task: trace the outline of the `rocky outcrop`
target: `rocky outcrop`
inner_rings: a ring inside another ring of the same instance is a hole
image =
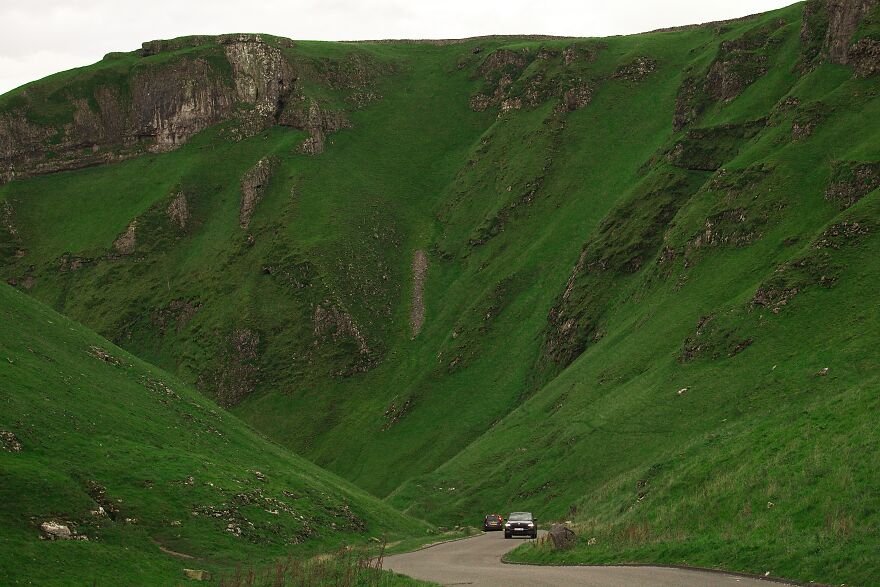
[[[880,66],[880,51],[876,38],[868,36],[855,42],[853,38],[866,18],[878,5],[878,0],[811,0],[805,4],[801,29],[801,57],[799,66],[802,72],[809,71],[824,59],[834,63],[852,65],[857,76],[864,77],[876,74]]]
[[[365,340],[351,316],[336,304],[327,301],[316,306],[313,317],[313,328],[315,337],[324,341],[328,340],[339,341],[345,339],[351,339],[355,341],[361,353],[368,353],[368,348]]]
[[[832,175],[832,180],[825,192],[826,199],[836,203],[843,208],[847,208],[853,205],[869,193],[880,187],[880,162],[867,163],[842,161],[834,164]]]
[[[240,35],[222,40],[226,57],[232,67],[235,102],[252,105],[252,110],[240,112],[242,135],[249,136],[277,122],[287,103],[296,90],[295,86],[297,78],[291,65],[282,54],[281,50],[263,42],[260,36]]]
[[[697,119],[703,108],[703,83],[701,79],[693,76],[687,76],[680,85],[676,98],[673,116],[673,129],[677,131],[681,130],[692,123]]]
[[[856,43],[850,48],[847,59],[849,63],[853,66],[855,75],[864,78],[876,75],[880,70],[880,42],[872,38],[863,38]]]
[[[53,129],[39,126],[28,121],[23,110],[17,109],[10,112],[6,112],[0,115],[0,184],[9,181],[20,175],[18,168],[21,162],[26,162],[32,159],[41,159],[42,144],[57,132]]]
[[[385,421],[382,426],[382,431],[388,430],[399,422],[411,411],[414,402],[412,398],[409,398],[398,405],[397,399],[390,404],[383,413],[383,417]]]
[[[185,229],[189,220],[190,216],[188,205],[188,201],[184,193],[180,191],[172,200],[169,204],[166,210],[166,214],[171,222],[176,225],[182,230]]]
[[[0,114],[0,183],[20,177],[116,161],[148,151],[161,152],[177,148],[195,134],[220,122],[233,120],[237,122],[224,129],[224,136],[235,141],[249,137],[274,124],[286,124],[310,132],[302,151],[315,155],[323,150],[325,134],[350,126],[343,112],[327,111],[304,95],[297,68],[281,49],[294,43],[280,39],[267,40],[258,35],[227,35],[218,37],[195,37],[146,43],[140,53],[143,61],[122,76],[113,75],[85,91],[79,88],[57,90],[68,100],[60,109],[62,122],[33,122],[41,116],[46,90],[39,84],[23,90],[13,109]],[[297,62],[315,77],[314,82],[333,90],[347,91],[345,98],[358,105],[379,97],[372,89],[374,78],[383,70],[367,58],[354,52],[316,67],[303,60]],[[190,48],[176,57],[167,53]],[[49,120],[59,119],[55,110]]]
[[[55,521],[46,521],[40,524],[41,535],[40,538],[44,540],[73,540],[88,541],[87,537],[83,535],[79,535],[66,524],[62,524]]]
[[[843,64],[849,63],[849,56],[852,39],[862,20],[877,3],[877,0],[827,0],[826,5],[828,20],[828,25],[825,42],[825,48],[831,62]]]
[[[269,156],[262,159],[242,177],[240,184],[241,195],[239,221],[242,228],[249,228],[251,216],[256,206],[263,196],[273,172],[279,161],[276,157]]]
[[[317,101],[311,100],[307,108],[301,108],[291,109],[284,113],[280,120],[281,124],[306,131],[309,135],[298,148],[299,152],[310,155],[318,155],[324,151],[326,135],[351,126],[344,111],[327,111],[322,109]]]
[[[14,433],[9,431],[0,430],[0,448],[8,452],[20,452],[22,449],[22,445]]]
[[[138,223],[137,219],[133,219],[129,224],[125,232],[120,235],[113,243],[114,249],[121,255],[129,255],[134,252],[137,243],[136,240],[136,232]]]
[[[371,351],[364,336],[352,317],[341,305],[330,300],[325,301],[316,305],[313,316],[313,333],[317,345],[327,345],[331,343],[341,343],[354,346],[357,350],[357,355],[348,357],[347,364],[343,365],[332,374],[339,376],[347,376],[357,373],[367,371],[374,363]],[[340,357],[340,364],[346,360]]]
[[[580,83],[567,90],[563,94],[563,102],[567,111],[572,111],[580,109],[589,104],[592,99],[593,89],[588,83]]]
[[[234,105],[233,96],[222,79],[220,72],[214,70],[204,58],[180,60],[162,68],[147,68],[133,76],[131,89],[133,133],[133,138],[146,138],[153,141],[149,148],[155,151],[168,151],[184,143],[189,137],[206,128],[232,116]]]
[[[201,569],[187,569],[183,569],[183,574],[185,578],[190,580],[197,581],[211,581],[211,575],[209,571]]]
[[[506,92],[513,82],[514,76],[518,75],[532,58],[527,51],[518,52],[507,49],[498,49],[487,55],[477,70],[475,77],[484,78],[485,84],[484,90],[470,97],[470,107],[475,111],[482,111],[494,106],[500,106],[507,99]],[[512,109],[512,103],[508,101],[506,110]]]
[[[584,67],[595,59],[597,54],[604,46],[597,43],[580,43],[568,47],[562,51],[547,48],[514,50],[508,49],[499,49],[489,54],[477,68],[473,77],[484,81],[483,88],[468,100],[472,110],[481,111],[497,107],[502,114],[528,107],[533,109],[552,99],[558,100],[557,112],[569,112],[583,108],[591,102],[596,83],[609,76],[592,77]],[[650,68],[649,60],[634,62],[621,67],[621,78],[628,73],[636,77],[638,68]]]
[[[703,73],[688,71],[677,93],[673,117],[673,129],[678,131],[693,123],[712,102],[729,102],[735,99],[747,88],[767,72],[768,62],[767,50],[775,41],[773,34],[786,23],[780,20],[753,28],[736,39],[723,41],[719,46],[715,59]]]
[[[410,316],[411,335],[414,339],[420,332],[424,323],[425,314],[424,290],[428,264],[428,259],[426,253],[422,250],[418,250],[414,253],[412,266],[413,276],[412,306]]]
[[[785,263],[777,268],[775,272],[758,287],[751,301],[752,309],[762,308],[777,314],[786,306],[800,293],[806,289],[815,286],[830,288],[834,286],[838,279],[839,268],[832,263],[830,257],[824,250],[815,250],[797,259]]]
[[[641,81],[657,69],[657,64],[656,60],[647,57],[641,56],[632,61],[617,68],[611,78],[635,82]]]

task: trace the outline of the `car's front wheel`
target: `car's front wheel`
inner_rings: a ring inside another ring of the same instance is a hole
[[[504,534],[504,538],[506,539],[510,539],[512,535],[506,532]]]

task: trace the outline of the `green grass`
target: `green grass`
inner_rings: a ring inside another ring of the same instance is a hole
[[[182,568],[205,568],[217,574],[242,564],[263,565],[288,554],[305,557],[349,543],[367,542],[372,537],[407,537],[427,529],[427,525],[405,517],[360,490],[262,438],[239,420],[221,410],[179,380],[145,363],[6,285],[0,288],[2,369],[0,373],[0,429],[14,433],[23,447],[19,452],[0,451],[0,495],[3,499],[0,570],[6,584],[110,584],[171,583],[182,579]],[[51,520],[67,523],[89,541],[39,541],[40,523]],[[108,515],[92,514],[101,505]],[[97,357],[103,351],[110,359]]]
[[[297,42],[283,53],[301,68],[306,93],[333,108],[346,108],[353,127],[328,135],[325,153],[312,158],[296,152],[305,133],[276,126],[239,143],[224,139],[224,126],[207,129],[173,152],[82,170],[20,180],[0,186],[0,199],[10,204],[17,235],[0,233],[4,278],[34,277],[33,296],[211,396],[219,373],[247,372],[244,398],[230,409],[259,432],[403,511],[444,525],[471,524],[487,511],[534,509],[543,520],[575,520],[585,542],[566,556],[541,550],[514,555],[551,562],[682,562],[804,579],[867,585],[877,581],[876,438],[868,423],[876,406],[877,264],[878,192],[868,192],[848,210],[823,196],[830,183],[850,181],[879,160],[877,78],[854,79],[850,67],[826,63],[800,41],[801,4],[722,27],[576,41],[595,55],[565,66],[562,53],[573,41],[477,40],[452,45]],[[730,101],[715,101],[700,88],[698,119],[677,133],[671,125],[680,85],[686,77],[704,78],[715,60],[737,58],[750,82],[756,63],[767,69]],[[523,53],[524,69],[505,66],[513,78],[506,97],[524,100],[520,110],[473,112],[468,100],[497,86],[502,71],[484,73],[480,66],[499,47]],[[258,160],[271,154],[280,162],[246,232],[238,226],[239,180]],[[414,340],[410,333],[411,262],[417,248],[429,251],[425,327]],[[331,77],[359,76],[358,63],[368,69],[378,99],[355,109]],[[572,112],[558,110],[563,91],[579,83],[592,88],[590,103]],[[349,317],[360,337],[314,323],[318,307]],[[123,55],[89,68],[82,81],[135,70]],[[114,258],[113,241],[137,217],[137,246],[130,257]],[[178,192],[186,195],[192,218],[181,230],[164,213]],[[613,73],[641,56],[657,64],[639,81],[614,78]],[[25,88],[32,97],[72,82],[76,71]],[[243,360],[233,341],[244,330],[256,340],[254,355]],[[65,252],[91,260],[77,271],[59,271]],[[179,323],[170,310],[183,301],[198,309]],[[811,135],[794,140],[791,124],[814,123]],[[149,59],[202,55],[203,46]],[[19,94],[10,93],[0,107],[23,107]],[[57,114],[31,100],[37,119]],[[720,46],[724,41],[743,44],[748,56]],[[802,74],[802,59],[816,66]]]

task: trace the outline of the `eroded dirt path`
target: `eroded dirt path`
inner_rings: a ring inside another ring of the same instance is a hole
[[[783,584],[763,580],[712,572],[654,567],[551,567],[505,564],[501,562],[501,555],[521,544],[520,540],[505,540],[499,531],[464,540],[447,543],[410,553],[391,556],[385,560],[385,568],[415,578],[447,585],[469,585],[491,587],[585,586],[590,587],[767,587]]]

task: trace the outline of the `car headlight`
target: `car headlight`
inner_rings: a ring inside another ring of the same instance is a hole
[[[511,526],[510,522],[506,522],[508,523],[505,523],[505,527],[509,527]]]
[[[529,527],[534,527],[534,523],[532,522],[528,522],[527,525]]]

